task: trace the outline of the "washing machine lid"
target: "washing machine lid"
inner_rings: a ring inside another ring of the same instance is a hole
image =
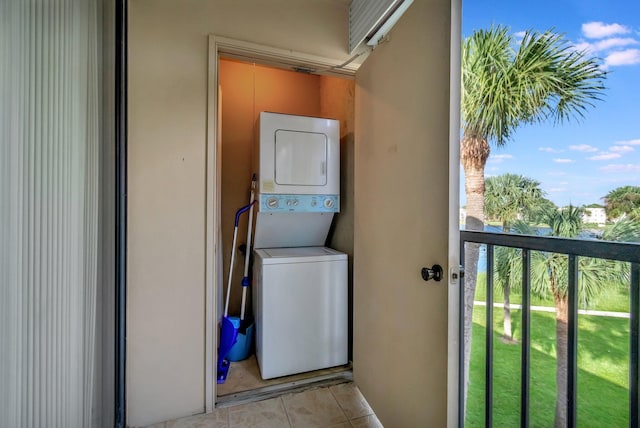
[[[348,255],[327,247],[298,247],[290,248],[275,248],[259,249],[255,250],[256,254],[261,258],[263,264],[303,263],[322,261],[346,260]]]

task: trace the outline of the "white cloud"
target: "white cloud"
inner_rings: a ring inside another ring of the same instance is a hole
[[[553,161],[557,163],[572,163],[576,161],[572,159],[562,158],[554,158]]]
[[[594,152],[598,151],[598,149],[592,146],[586,144],[583,144],[579,145],[570,145],[569,148],[571,150],[583,152]]]
[[[539,151],[541,151],[551,153],[559,153],[563,152],[563,150],[555,149],[551,147],[539,147]]]
[[[605,57],[604,66],[606,67],[624,65],[632,65],[640,63],[640,49],[625,49],[627,50],[618,51],[611,53]]]
[[[619,158],[622,156],[618,153],[613,153],[601,152],[600,154],[587,158],[590,160],[609,160]]]
[[[598,39],[611,36],[618,34],[627,34],[632,31],[626,26],[615,23],[610,24],[606,24],[602,22],[596,21],[598,22],[590,22],[582,24],[582,31],[585,37]]]
[[[567,191],[567,188],[561,187],[557,187],[559,188],[552,188],[548,190],[551,193],[555,193]]]
[[[640,164],[610,164],[600,168],[601,171],[606,172],[640,172]]]
[[[552,171],[547,174],[550,176],[563,176],[567,175],[567,173],[563,171]]]
[[[593,52],[595,49],[595,45],[588,42],[582,41],[579,43],[577,43],[573,45],[573,49],[577,51],[589,52]]]
[[[609,148],[610,151],[620,153],[626,153],[634,151],[635,149],[629,145],[614,145]]]
[[[580,42],[573,45],[573,48],[578,51],[584,51],[593,54],[604,51],[610,50],[614,48],[619,48],[634,45],[640,44],[640,41],[630,37],[620,38],[614,37],[612,38],[608,38],[592,43],[582,40]]]
[[[640,145],[640,139],[632,139],[634,140],[618,141],[614,143],[617,145],[630,145],[628,146]]]
[[[640,45],[640,31],[637,35],[632,31],[630,27],[616,23],[609,24],[597,21],[599,22],[590,22],[582,24],[582,30],[583,34],[586,38],[591,40],[580,39],[573,45],[573,49],[585,52],[590,55],[597,55],[604,59],[601,66],[603,70],[616,66],[640,64],[640,50],[635,46]]]
[[[517,31],[519,32],[515,32],[514,35],[515,37],[521,39],[525,37],[526,31]]]
[[[502,162],[506,159],[512,159],[513,157],[512,155],[508,154],[499,154],[497,155],[490,155],[489,162],[497,163],[501,163]]]
[[[632,38],[609,38],[600,41],[592,45],[595,51],[600,51],[609,49],[613,48],[639,44],[640,42]]]

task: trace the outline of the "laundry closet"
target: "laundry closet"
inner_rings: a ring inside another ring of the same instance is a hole
[[[216,315],[221,321],[227,308],[229,317],[239,317],[243,306],[245,318],[256,322],[247,333],[246,327],[240,337],[251,344],[247,354],[234,349],[228,361],[228,372],[218,381],[216,401],[220,403],[269,389],[285,388],[320,379],[344,379],[350,377],[352,324],[354,80],[289,70],[222,57],[218,62],[219,152],[221,167],[219,231],[222,252],[217,261],[219,276],[216,282]],[[246,258],[247,228],[252,222],[254,231],[251,237],[251,268],[245,268]],[[243,272],[249,272],[250,285],[243,302]],[[240,208],[247,207],[252,196],[256,202],[251,206],[252,221]],[[253,197],[250,192],[253,174],[257,174]],[[277,150],[283,155],[268,159]],[[283,162],[297,166],[282,168]],[[238,232],[234,247],[234,228]]]

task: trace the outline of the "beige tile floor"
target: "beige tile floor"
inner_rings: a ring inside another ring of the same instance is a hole
[[[218,409],[209,414],[179,419],[160,424],[156,424],[148,428],[315,428],[382,428],[381,424],[358,389],[352,382],[332,386],[312,389],[302,392],[289,394],[267,400]]]
[[[256,356],[254,354],[245,360],[237,362],[232,362],[229,371],[228,377],[225,383],[217,385],[217,389],[218,397],[240,392],[253,390],[264,387],[303,380],[315,377],[343,372],[349,369],[349,366],[342,366],[288,376],[265,380],[261,378]]]

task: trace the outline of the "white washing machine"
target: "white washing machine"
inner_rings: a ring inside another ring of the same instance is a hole
[[[348,300],[347,277],[347,255],[327,247],[298,247],[259,249],[255,250],[253,291],[254,295],[254,313],[256,321],[256,354],[262,377],[266,379],[348,364]]]

